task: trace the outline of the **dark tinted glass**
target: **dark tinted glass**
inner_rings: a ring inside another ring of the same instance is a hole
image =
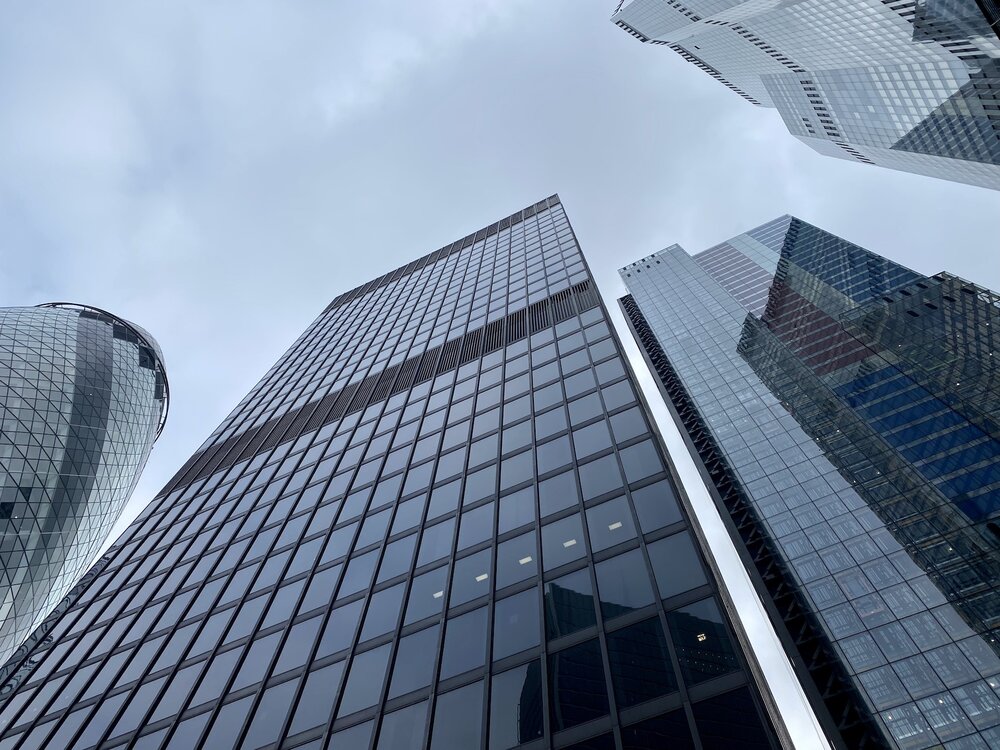
[[[440,627],[435,625],[400,639],[388,697],[393,698],[429,685],[431,681],[437,650]]]
[[[441,679],[446,679],[469,670],[482,667],[485,663],[487,649],[488,607],[483,607],[466,614],[451,618],[447,622],[441,668]]]
[[[662,750],[666,748],[673,750],[695,750],[695,745],[683,708],[648,720],[622,728],[623,750]],[[741,747],[738,743],[733,747]]]
[[[632,490],[632,498],[642,531],[647,533],[683,520],[673,489],[667,480],[663,480],[637,490]]]
[[[544,604],[545,608],[546,636],[550,639],[573,633],[585,628],[596,625],[596,618],[592,586],[589,570],[580,570],[545,584]]]
[[[769,750],[772,746],[760,719],[759,710],[746,687],[694,703],[695,720],[704,750],[727,750],[736,746],[750,750]]]
[[[734,648],[726,625],[715,601],[709,598],[668,613],[667,617],[685,681],[691,684],[703,681],[739,670],[740,662]]]
[[[341,661],[310,673],[307,677],[290,725],[289,734],[293,735],[321,725],[325,725],[335,702],[345,663]]]
[[[429,750],[465,750],[479,746],[482,734],[483,682],[480,681],[459,689],[439,695],[436,703],[434,724]]]
[[[542,680],[540,662],[536,660],[527,664],[496,675],[492,679],[490,703],[490,750],[508,750],[543,735]]]
[[[661,624],[658,618],[652,618],[607,634],[607,642],[616,702],[621,709],[677,690],[677,682],[670,664],[670,658]]]
[[[623,497],[618,497],[587,509],[586,513],[592,551],[597,552],[630,540],[636,538],[636,532],[627,500]]]
[[[539,645],[540,623],[537,592],[533,589],[497,601],[495,607],[493,646],[493,659],[497,660]]]
[[[386,644],[369,651],[355,655],[348,672],[347,681],[342,692],[343,696],[338,711],[338,716],[345,716],[373,705],[377,702],[384,683],[387,664],[390,656],[391,644]]]
[[[596,569],[598,588],[602,612],[605,619],[610,619],[651,604],[656,600],[642,555],[641,550],[633,550],[597,564]]]
[[[708,582],[689,532],[683,532],[652,543],[647,546],[661,598],[667,598],[684,592]]]
[[[548,667],[550,694],[550,720],[555,730],[565,729],[607,714],[609,706],[599,643],[597,638],[548,655]]]
[[[421,702],[387,714],[383,719],[377,743],[376,750],[408,750],[422,743],[426,725],[428,701]]]

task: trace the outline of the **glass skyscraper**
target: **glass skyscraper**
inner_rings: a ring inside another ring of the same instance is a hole
[[[634,0],[619,4],[612,21],[641,41],[668,47],[755,105],[777,108],[790,132],[819,153],[1000,190],[1000,7],[995,0],[792,0],[785,2],[758,2],[754,0]]]
[[[167,410],[167,383],[157,342],[139,327],[95,308],[66,304],[51,304],[38,307],[0,308],[0,665],[34,632],[41,637],[46,628],[39,627],[93,562],[130,497],[153,444],[163,426]],[[23,646],[21,655],[34,646],[34,640]]]
[[[559,199],[553,196],[336,298],[180,470],[67,599],[64,613],[34,650],[7,668],[0,706],[0,748],[268,748],[404,750],[682,748],[777,748],[780,735],[715,581],[648,415]]]
[[[675,245],[623,268],[620,273],[630,293],[621,304],[724,516],[821,720],[846,747],[968,750],[1000,747],[1000,361],[1000,296],[945,273],[926,277],[787,215],[693,256]]]

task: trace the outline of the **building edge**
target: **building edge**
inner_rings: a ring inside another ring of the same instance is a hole
[[[796,585],[768,539],[758,530],[760,522],[701,419],[685,388],[659,344],[632,295],[628,294],[617,300],[630,331],[653,378],[731,538],[758,597],[830,745],[837,750],[889,750],[883,734],[861,695],[856,689],[818,621],[801,598]],[[752,659],[752,670],[760,685],[766,685],[756,654],[744,643]],[[762,689],[769,713],[776,710],[776,703],[770,691]],[[692,522],[704,546],[701,526],[692,517]],[[727,608],[734,607],[727,591],[723,599]],[[747,638],[741,622],[738,629],[741,642]],[[733,514],[743,515],[744,520],[738,527]],[[683,493],[687,510],[693,514],[687,494]],[[714,573],[719,576],[714,557],[711,562]],[[696,444],[693,432],[697,434],[700,445]]]

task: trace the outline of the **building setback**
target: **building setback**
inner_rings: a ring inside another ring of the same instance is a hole
[[[145,331],[104,311],[78,305],[53,304],[36,307],[0,308],[0,665],[22,648],[20,656],[34,645],[22,643],[34,632],[41,638],[47,628],[39,626],[77,582],[96,557],[130,497],[153,444],[163,426],[167,411],[167,385],[159,346]]]
[[[778,735],[705,558],[663,451],[558,197],[553,196],[336,298],[189,460],[73,593],[45,640],[8,670],[0,719],[0,748],[211,748],[394,749],[547,748],[778,748]]]
[[[789,132],[821,154],[1000,190],[1000,6],[993,0],[791,0],[787,2],[758,2],[754,0],[633,0],[619,4],[612,21],[642,42],[665,45],[753,104],[777,108]]]
[[[620,270],[630,294],[621,301],[625,314],[730,528],[821,719],[850,747],[943,748],[950,750],[1000,747],[1000,440],[1000,296],[945,273],[926,277],[787,215],[691,257],[676,244]]]

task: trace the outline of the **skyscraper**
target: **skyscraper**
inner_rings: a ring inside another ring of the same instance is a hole
[[[788,2],[757,2],[753,0],[633,0],[619,4],[612,21],[641,41],[668,47],[755,105],[777,108],[789,132],[822,154],[1000,190],[1000,9],[994,0],[792,0]]]
[[[676,245],[625,267],[620,273],[630,293],[621,305],[737,543],[820,716],[851,747],[1000,748],[1000,428],[1000,297],[946,273],[926,277],[787,215],[691,257]]]
[[[160,352],[154,340],[140,328],[98,309],[74,305],[57,304],[23,308],[0,308],[0,663],[5,662],[70,590],[97,555],[131,495],[152,446],[162,427],[167,413],[167,384]]]
[[[645,408],[558,197],[552,196],[336,298],[182,468],[75,591],[45,641],[9,670],[0,717],[0,747],[269,748],[403,749],[538,748],[694,748],[768,748],[778,747],[776,734],[698,542]]]

